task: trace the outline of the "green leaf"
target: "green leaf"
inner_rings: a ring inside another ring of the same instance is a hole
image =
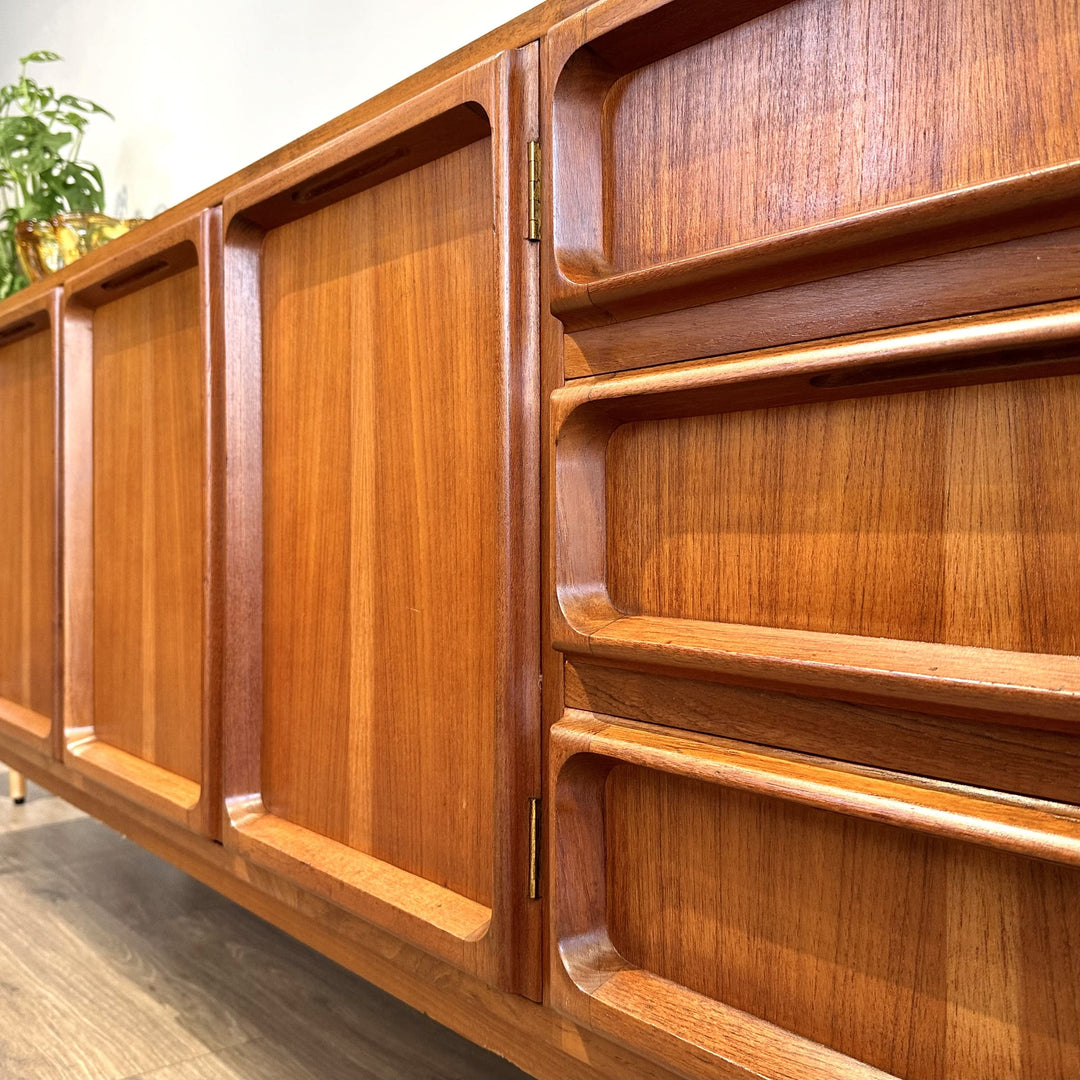
[[[25,65],[29,63],[41,63],[59,61],[64,58],[57,53],[47,50],[36,50],[20,58],[20,64]]]

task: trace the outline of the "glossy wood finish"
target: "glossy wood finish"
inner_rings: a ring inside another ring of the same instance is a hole
[[[498,56],[227,200],[233,412],[230,421],[230,501],[243,523],[229,551],[229,664],[227,783],[231,826],[225,840],[239,850],[498,984],[537,995],[538,905],[527,900],[527,798],[539,794],[535,624],[535,325],[532,305],[537,250],[525,241],[525,194],[512,180],[535,117],[535,50]]]
[[[1061,470],[1060,462],[1080,459],[1080,416],[1075,407],[1080,381],[1073,375],[685,418],[630,421],[615,430],[607,448],[608,588],[614,607],[629,614],[967,645],[1019,653],[1080,654],[1080,470]],[[990,537],[982,526],[994,521]]]
[[[0,731],[40,748],[55,747],[54,722],[58,714],[57,679],[58,632],[57,431],[60,367],[59,292],[55,291],[10,307],[0,322],[0,526]]]
[[[67,282],[65,404],[67,484],[67,615],[70,651],[66,724],[67,757],[74,768],[105,774],[129,796],[213,836],[217,832],[219,779],[217,600],[217,463],[214,431],[220,331],[219,216],[209,211],[172,230],[147,236],[143,245]]]
[[[1080,949],[1075,921],[1080,835],[1076,807],[927,783],[703,736],[691,736],[586,713],[568,713],[552,732],[552,781],[557,784],[554,814],[556,939],[565,971],[552,991],[562,1008],[604,1030],[679,1049],[679,1059],[692,1075],[853,1076],[892,1074],[915,1077],[1073,1075],[1078,1049],[1076,992]]]
[[[1035,10],[988,9],[976,0],[952,0],[929,9],[911,0],[847,7],[809,1],[746,0],[720,9],[701,0],[647,6],[632,0],[603,0],[552,30],[547,55],[557,79],[553,89],[554,309],[569,329],[751,293],[1047,230],[1074,221],[1077,171],[1076,12],[1065,0],[1041,0]]]
[[[909,774],[1075,804],[1080,760],[1080,742],[1075,731],[1046,731],[1030,725],[1029,719],[998,716],[994,723],[805,696],[805,686],[799,695],[717,682],[660,673],[575,660],[565,670],[565,703],[572,708],[710,734],[761,745],[781,747],[843,761],[891,769]]]
[[[66,367],[64,709],[70,745],[66,760],[0,722],[0,756],[355,970],[542,1076],[1076,1075],[1077,636],[1076,631],[1076,13],[1057,0],[1013,8],[950,0],[924,11],[910,0],[828,8],[823,1],[555,0],[56,275],[68,294]],[[229,351],[215,368],[215,236],[190,222],[224,199]],[[202,436],[182,363],[197,282],[206,354]],[[526,243],[526,140],[541,133],[543,241]],[[205,592],[175,531],[147,549],[161,519],[198,516],[202,507]],[[539,903],[530,900],[529,797],[544,796]],[[203,725],[159,723],[156,695],[172,681]],[[139,572],[121,577],[93,529],[99,517]],[[165,641],[145,579],[179,597]],[[132,656],[130,680],[94,650],[98,633]],[[139,336],[160,337],[160,369],[134,362]],[[223,846],[198,833],[227,795]],[[196,618],[202,622],[201,686],[190,679]],[[189,484],[160,464],[185,444]],[[214,709],[224,692],[224,792]],[[91,361],[103,341],[122,378]],[[94,594],[98,577],[125,602],[113,604]],[[36,284],[17,303],[40,304],[48,289]],[[147,403],[169,419],[145,427]]]
[[[1077,418],[1075,388],[1077,310],[1063,303],[1000,316],[978,317],[719,362],[695,362],[652,373],[583,381],[556,393],[559,603],[563,625],[555,640],[566,651],[707,670],[762,684],[802,684],[850,700],[899,698],[932,706],[1028,715],[1073,730],[1076,720],[1075,612],[1068,606],[1077,559],[1076,471]],[[1015,561],[1024,541],[1007,539],[1011,530],[1045,532],[1031,572]],[[962,445],[939,442],[931,412],[940,407],[946,431],[964,432]],[[773,434],[791,422],[792,457]],[[989,516],[1001,538],[988,545],[982,522]],[[680,562],[691,548],[701,557],[691,565]],[[1018,575],[1024,594],[1008,596]]]

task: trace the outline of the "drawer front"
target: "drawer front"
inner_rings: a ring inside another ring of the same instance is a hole
[[[1078,873],[1080,829],[1074,807],[910,780],[741,743],[674,732],[571,710],[552,728],[554,969],[553,995],[558,1008],[620,1038],[664,1052],[692,1076],[1074,1076],[1078,1055]]]

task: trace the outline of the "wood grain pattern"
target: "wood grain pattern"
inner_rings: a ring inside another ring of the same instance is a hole
[[[1080,742],[1077,733],[1055,732],[1001,722],[991,724],[771,691],[575,661],[566,665],[565,703],[568,707],[695,731],[923,776],[1062,802],[1077,803]]]
[[[1075,225],[1076,115],[1076,15],[1063,0],[1045,0],[1020,16],[961,0],[925,12],[904,0],[835,10],[825,3],[752,0],[718,8],[702,0],[681,0],[666,6],[604,0],[553,28],[547,39],[548,62],[558,74],[551,115],[553,208],[553,311],[573,331]],[[1036,66],[1014,70],[1017,56],[1022,64],[1049,63],[1055,71],[1049,87]],[[1013,138],[1011,123],[1023,117],[1024,133]]]
[[[608,586],[614,607],[626,613],[980,646],[1011,651],[1068,654],[1080,653],[1080,380],[1062,377],[674,420],[640,421],[619,426],[608,445]]]
[[[204,619],[202,580],[204,552],[203,379],[199,332],[199,277],[193,268],[99,308],[94,315],[94,712],[96,733],[102,740],[194,782],[201,776],[202,654]]]
[[[495,369],[485,360],[497,346],[496,313],[486,299],[494,288],[490,141],[486,139],[269,234],[263,253],[266,614],[263,797],[271,812],[489,905],[491,901],[494,603],[495,491],[484,482],[494,469]],[[408,308],[397,315],[389,298],[409,296]],[[399,223],[393,231],[371,227],[390,218]],[[453,649],[445,636],[455,626]]]
[[[228,844],[445,957],[497,981],[539,995],[537,952],[539,907],[528,904],[527,799],[540,788],[537,687],[535,288],[539,254],[524,240],[526,201],[512,168],[535,129],[535,49],[500,55],[239,193],[225,206],[231,279],[230,502],[237,526],[231,534],[227,638],[227,764]],[[311,196],[309,212],[285,211]]]
[[[1076,865],[1080,834],[1074,812],[1056,803],[985,801],[985,792],[928,785],[901,798],[906,808],[888,825],[863,816],[862,797],[886,774],[836,772],[806,789],[807,800],[791,802],[791,783],[816,767],[797,758],[704,737],[666,735],[654,727],[615,724],[593,714],[569,714],[552,731],[560,793],[551,824],[556,829],[558,936],[564,963],[577,987],[561,985],[559,993],[574,1015],[584,1008],[604,1027],[610,1016],[637,1017],[636,1037],[651,1041],[651,1026],[723,1057],[714,1036],[730,1021],[729,1009],[901,1076],[1076,1075],[1078,941]],[[741,1043],[727,1045],[726,1060],[714,1061],[695,1075],[737,1075],[722,1066],[732,1064],[757,1074],[806,1075],[789,1052],[764,1065],[784,1036],[740,1021]],[[1035,813],[1068,849],[1068,867],[1021,856],[1002,846],[1015,814]],[[959,798],[968,811],[998,819],[984,834],[953,832],[942,817],[927,831],[908,815],[918,801],[945,811],[946,799]],[[736,762],[745,753],[757,775],[740,776]],[[661,1009],[643,1009],[650,995],[660,994]]]
[[[1021,7],[960,0],[927,5],[911,0],[866,4],[859,0],[799,0],[626,75],[611,88],[603,120],[608,203],[607,259],[614,270],[646,266],[1076,159],[1080,109],[1076,8],[1065,0],[1044,0]]]
[[[113,251],[67,280],[64,311],[64,624],[65,628],[64,699],[65,759],[71,767],[109,782],[128,797],[211,836],[218,832],[220,813],[220,604],[221,488],[220,440],[221,328],[220,212],[211,208],[177,223],[142,232],[139,243]]]
[[[3,523],[0,538],[0,699],[50,720],[55,714],[57,597],[56,592],[56,526],[55,503],[56,475],[55,430],[56,383],[52,335],[48,327],[0,348],[0,505]]]

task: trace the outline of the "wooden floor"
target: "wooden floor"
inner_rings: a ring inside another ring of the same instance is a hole
[[[0,1078],[331,1078],[522,1078],[526,1074],[378,990],[40,788],[30,785],[26,804],[15,807],[7,796],[7,770],[0,764]]]

